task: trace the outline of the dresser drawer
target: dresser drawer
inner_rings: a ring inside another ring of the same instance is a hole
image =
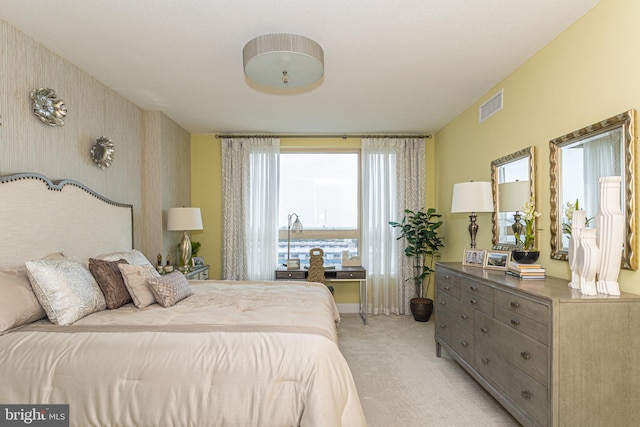
[[[536,321],[500,306],[494,305],[494,318],[514,329],[538,341],[544,345],[548,346],[550,338],[550,328],[546,325]]]
[[[461,305],[461,310],[466,312],[470,309],[478,310],[487,314],[491,315],[493,312],[493,301],[480,297],[476,294],[470,293],[462,290],[460,299]]]
[[[446,293],[456,298],[460,298],[460,275],[453,273],[448,270],[444,270],[439,268],[436,272],[436,285],[439,293]]]
[[[494,303],[505,308],[505,309],[529,318],[545,325],[549,325],[549,306],[522,297],[514,294],[496,289],[494,293]]]
[[[276,271],[276,280],[306,280],[306,272],[304,271]]]
[[[362,280],[366,279],[366,272],[364,271],[336,271],[336,279],[341,279],[346,280],[350,279],[357,280]]]
[[[548,376],[549,348],[537,341],[519,332],[492,318],[481,313],[476,313],[475,320],[475,334],[477,345],[489,346],[495,349],[500,349],[501,357],[543,385],[548,386]]]
[[[477,370],[490,382],[503,391],[503,397],[511,401],[524,412],[534,425],[544,426],[548,425],[549,403],[548,388],[538,382],[501,357],[499,350],[476,341],[475,348],[475,365]]]
[[[492,302],[493,298],[493,288],[482,283],[462,276],[461,281],[461,290],[483,298]]]

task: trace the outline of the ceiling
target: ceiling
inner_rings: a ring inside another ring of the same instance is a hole
[[[434,133],[447,124],[599,2],[595,0],[300,0],[289,1],[233,0],[0,0],[0,17],[144,109],[161,111],[191,133],[353,134]],[[325,59],[325,75],[318,83],[299,89],[266,89],[246,79],[243,72],[242,49],[248,41],[260,35],[279,32],[305,35],[323,46]]]

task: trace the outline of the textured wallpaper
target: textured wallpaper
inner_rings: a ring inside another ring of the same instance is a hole
[[[190,134],[160,112],[146,112],[64,59],[58,56],[5,22],[0,20],[0,175],[24,172],[37,172],[52,179],[73,178],[112,200],[133,204],[135,246],[153,260],[159,251],[165,256],[176,245],[180,238],[175,232],[166,232],[163,221],[169,206],[190,204]],[[63,127],[51,127],[43,124],[31,113],[30,92],[39,87],[52,88],[65,103],[68,111]],[[115,145],[114,161],[107,170],[99,169],[91,160],[89,152],[96,139],[103,135],[109,137]]]

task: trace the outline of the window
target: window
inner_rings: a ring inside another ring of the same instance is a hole
[[[293,213],[297,214],[304,230],[298,233],[291,233],[291,258],[300,258],[302,266],[308,264],[309,251],[313,248],[318,247],[324,249],[325,265],[340,265],[343,251],[349,251],[350,256],[358,255],[359,227],[360,218],[359,211],[359,152],[280,152],[279,226],[279,239],[278,260],[280,264],[286,263],[288,238],[288,216]]]

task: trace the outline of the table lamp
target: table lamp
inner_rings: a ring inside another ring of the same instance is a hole
[[[288,239],[287,254],[287,258],[286,263],[289,268],[294,267],[289,265],[291,260],[290,253],[290,248],[291,232],[298,233],[303,231],[303,227],[301,221],[300,223],[299,217],[296,213],[292,213],[288,215]],[[291,221],[295,215],[295,221]],[[299,261],[297,267],[295,268],[299,268]]]
[[[203,226],[200,208],[186,207],[174,207],[169,209],[167,221],[167,230],[172,231],[183,231],[183,236],[179,245],[181,257],[181,262],[185,269],[188,269],[192,251],[192,247],[188,232],[190,230],[202,230]]]
[[[476,248],[476,237],[478,229],[476,212],[493,212],[492,191],[490,182],[466,182],[454,184],[451,213],[469,213],[470,223],[468,227],[471,240],[471,248]]]

